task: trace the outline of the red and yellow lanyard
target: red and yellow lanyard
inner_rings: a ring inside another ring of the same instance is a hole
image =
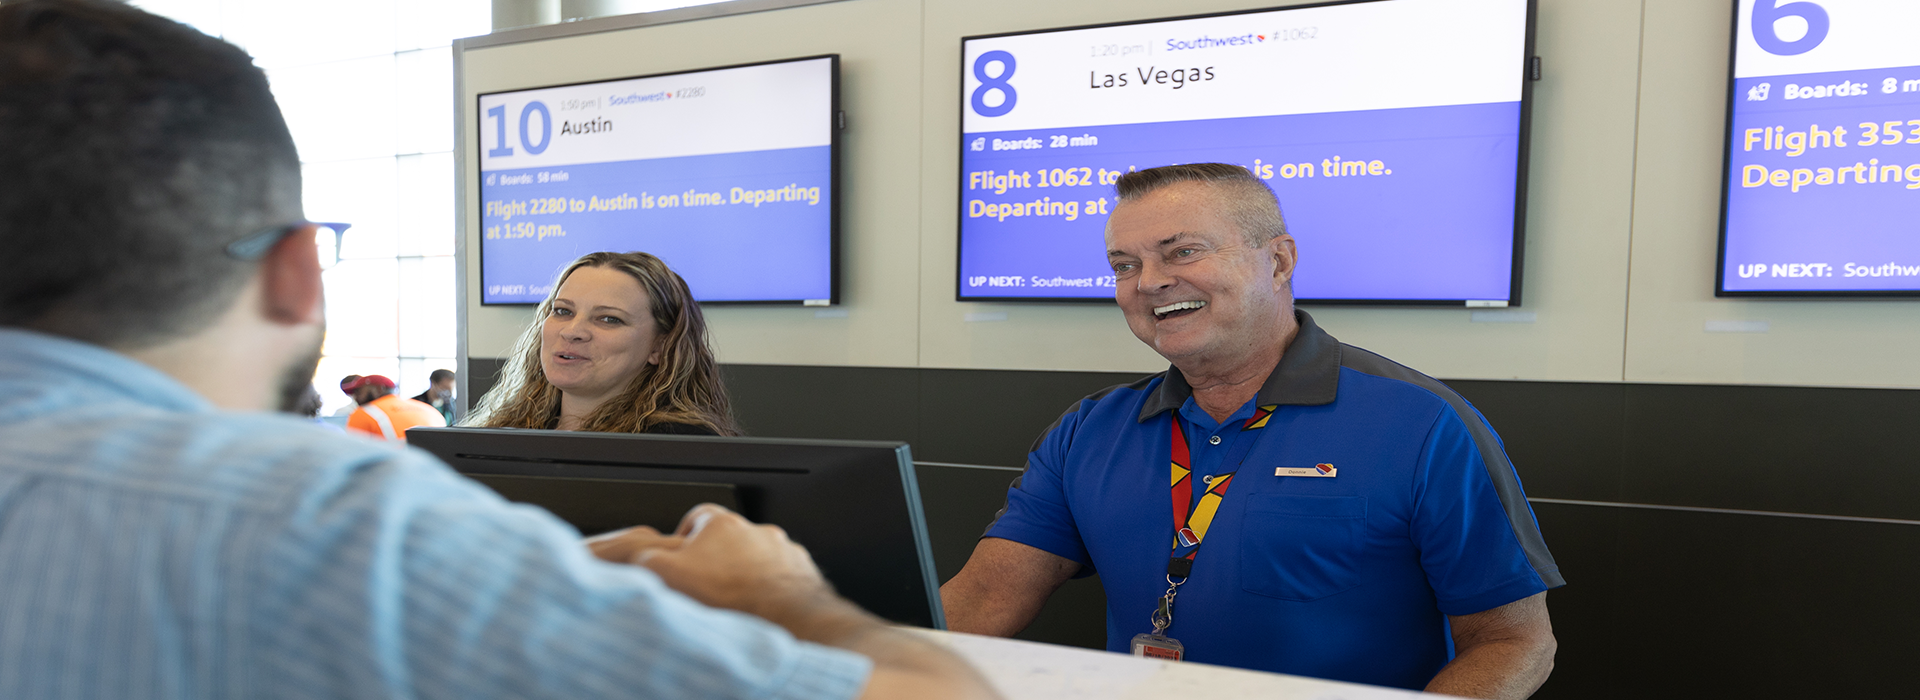
[[[1205,490],[1196,503],[1193,498],[1193,479],[1189,446],[1178,413],[1171,417],[1170,462],[1171,466],[1171,503],[1175,530],[1168,570],[1169,577],[1184,578],[1190,574],[1192,564],[1239,466],[1245,459],[1257,437],[1245,433],[1264,428],[1278,404],[1258,407],[1253,416],[1245,421],[1222,465],[1236,470],[1212,476],[1206,483]]]
[[[1193,482],[1191,454],[1180,416],[1176,411],[1170,418],[1171,503],[1174,523],[1174,539],[1167,569],[1168,587],[1151,616],[1152,632],[1134,636],[1132,647],[1133,654],[1177,661],[1185,658],[1185,646],[1164,634],[1173,622],[1173,604],[1179,588],[1190,576],[1194,560],[1238,469],[1259,436],[1246,433],[1264,428],[1277,405],[1258,406],[1253,416],[1244,422],[1221,466],[1235,469],[1206,478],[1206,488],[1196,503],[1193,497]]]

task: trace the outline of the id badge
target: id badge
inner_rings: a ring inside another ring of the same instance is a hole
[[[1181,661],[1184,657],[1184,646],[1178,641],[1172,638],[1156,634],[1141,633],[1136,635],[1132,640],[1131,647],[1131,654],[1138,657],[1153,658],[1171,661]]]

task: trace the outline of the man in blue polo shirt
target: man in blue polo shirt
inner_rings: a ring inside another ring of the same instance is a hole
[[[1120,305],[1134,334],[1173,363],[1167,372],[1089,396],[1072,407],[1035,443],[1025,472],[965,568],[942,589],[950,629],[1009,636],[1028,625],[1051,592],[1071,576],[1100,572],[1107,596],[1110,650],[1475,697],[1526,698],[1548,677],[1555,648],[1543,592],[1564,583],[1544,543],[1510,462],[1486,421],[1465,400],[1437,381],[1368,351],[1339,343],[1293,307],[1291,283],[1297,255],[1271,190],[1238,166],[1198,163],[1129,173],[1117,183],[1120,202],[1109,220],[1106,238]]]

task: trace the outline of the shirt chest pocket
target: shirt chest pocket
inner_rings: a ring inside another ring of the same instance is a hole
[[[1247,503],[1241,533],[1241,578],[1244,591],[1289,601],[1311,601],[1343,592],[1359,585],[1359,562],[1365,539],[1367,498],[1358,496],[1331,497],[1278,494],[1254,494]]]

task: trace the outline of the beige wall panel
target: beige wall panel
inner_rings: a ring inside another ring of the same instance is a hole
[[[1535,83],[1523,307],[1501,318],[1531,323],[1475,323],[1469,309],[1312,308],[1333,334],[1438,376],[1449,378],[1920,387],[1920,364],[1909,359],[1920,343],[1920,301],[1789,301],[1713,298],[1730,3],[1687,0],[1620,1],[1540,0],[1536,50],[1545,60],[1545,80]],[[852,0],[836,3],[467,51],[462,120],[471,119],[471,96],[481,92],[835,52],[843,55],[843,106],[850,118],[843,140],[842,306],[821,317],[814,308],[711,307],[721,360],[744,363],[1130,371],[1158,371],[1165,363],[1133,338],[1112,305],[959,303],[955,301],[959,40],[962,36],[1262,7],[1267,3],[1206,1],[1174,7],[1144,0],[1098,3],[1034,3],[1015,0]],[[530,316],[523,307],[482,307],[470,302],[467,338],[473,356],[502,356]],[[1765,321],[1765,333],[1706,332],[1724,321]],[[469,255],[467,285],[477,301],[477,257]]]
[[[919,101],[921,4],[914,0],[856,0],[842,2],[469,50],[464,55],[463,124],[472,120],[473,97],[480,93],[831,53],[841,53],[841,95],[849,126],[842,134],[841,306],[822,317],[811,307],[707,306],[718,358],[725,363],[910,366],[916,362],[918,265],[920,105]],[[478,357],[502,357],[532,316],[529,307],[480,307],[477,254],[468,256],[469,354]],[[478,214],[466,211],[469,251],[477,251]],[[477,186],[471,177],[462,179],[470,201],[477,201]]]
[[[1920,301],[1828,301],[1720,299],[1714,298],[1731,3],[1693,0],[1648,0],[1643,60],[1650,68],[1642,79],[1625,380],[1640,382],[1713,383],[1866,387],[1920,387]],[[1710,322],[1765,321],[1766,332],[1706,332]]]
[[[1533,313],[1533,323],[1474,323],[1467,309],[1380,309],[1321,307],[1310,309],[1333,334],[1440,377],[1612,381],[1621,380],[1633,161],[1633,121],[1638,72],[1639,3],[1541,0],[1537,52],[1546,59],[1546,79],[1535,84],[1524,313]],[[1110,306],[981,304],[955,302],[959,41],[962,36],[1272,6],[1268,3],[1199,2],[1174,7],[1142,0],[1093,4],[928,0],[926,25],[924,118],[925,124],[921,278],[921,364],[931,367],[1157,371],[1166,364],[1129,334],[1118,312]]]

